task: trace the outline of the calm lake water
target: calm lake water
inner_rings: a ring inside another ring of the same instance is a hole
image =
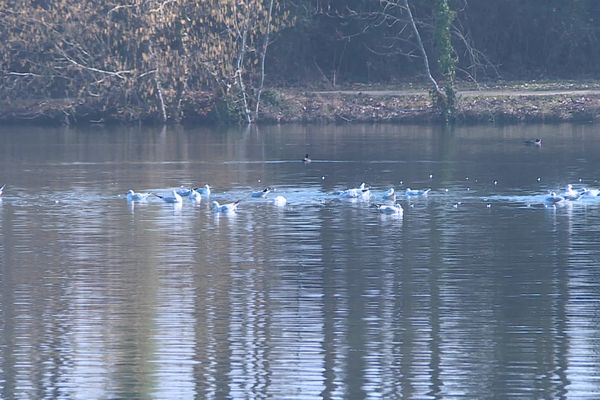
[[[263,127],[259,129],[212,130],[205,128],[0,128],[0,185],[6,184],[0,208],[0,399],[377,399],[600,399],[600,198],[587,197],[553,206],[543,202],[549,191],[563,191],[565,186],[600,188],[600,125],[469,126],[446,130],[434,126],[334,125]],[[185,198],[182,207],[165,204],[155,196],[142,203],[128,204],[125,195],[128,189],[166,194],[174,187],[206,184],[212,187],[212,196],[196,205]],[[397,189],[404,216],[381,215],[374,206],[389,187]],[[371,188],[371,201],[341,200],[338,192],[363,183]],[[225,201],[242,199],[236,215],[214,214],[209,207],[210,200]],[[404,190],[432,188],[427,197],[405,197]],[[267,185],[276,189],[265,200],[249,196]],[[287,207],[275,207],[270,201],[277,194],[287,197]],[[543,137],[542,147],[524,145],[524,139]],[[314,160],[309,165],[300,161],[307,151]]]

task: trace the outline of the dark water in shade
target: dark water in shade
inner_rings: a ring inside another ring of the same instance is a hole
[[[600,125],[470,126],[445,131],[433,126],[285,126],[246,130],[102,128],[78,129],[0,128],[0,184],[7,184],[0,206],[0,399],[191,399],[600,399],[600,196],[549,206],[543,201],[549,190],[562,191],[567,183],[600,189]],[[175,208],[155,198],[133,206],[124,199],[127,189],[165,193],[174,186],[211,184],[214,201],[242,200],[237,215],[218,215],[210,211],[208,200]],[[432,188],[427,198],[397,197],[404,208],[403,217],[380,215],[373,206],[390,186],[402,194],[406,188]],[[363,183],[371,187],[371,202],[340,200],[337,192]],[[251,198],[250,192],[269,185],[277,189],[265,199]],[[277,193],[288,198],[288,206],[279,209],[269,202]],[[524,146],[523,139],[543,137],[543,147]],[[314,161],[306,166],[300,161],[307,151]]]

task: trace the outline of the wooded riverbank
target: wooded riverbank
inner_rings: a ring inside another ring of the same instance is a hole
[[[362,86],[335,90],[269,89],[264,92],[259,122],[263,123],[382,122],[436,122],[439,117],[426,90],[421,88],[366,87]],[[459,89],[459,100],[456,118],[457,123],[490,122],[561,122],[571,121],[588,122],[600,120],[600,83],[568,84],[549,83],[545,84],[525,83],[504,84],[477,89],[466,87]],[[94,109],[94,104],[81,104],[67,99],[47,100],[36,101],[17,101],[0,103],[0,122],[5,124],[38,123],[70,124],[129,123],[141,121],[145,123],[158,123],[152,115],[140,115],[137,110],[131,110],[129,114],[108,109]],[[218,119],[219,107],[216,99],[206,93],[199,93],[194,96],[189,96],[183,107],[182,123],[215,123]]]
[[[179,0],[164,2],[147,1],[129,4],[105,3],[88,0],[63,0],[57,1],[3,2],[0,11],[0,122],[20,123],[26,121],[63,124],[124,122],[167,123],[234,123],[353,121],[370,122],[393,121],[552,121],[597,120],[596,93],[548,93],[529,96],[529,91],[540,88],[505,88],[518,93],[469,92],[474,89],[464,82],[546,79],[598,79],[599,2],[590,0],[553,2],[551,7],[544,1],[465,2],[448,0],[375,2],[360,1],[321,1],[279,2],[264,0],[237,2]],[[355,81],[396,86],[373,91],[373,87],[355,87]],[[421,89],[404,91],[398,84],[417,81]],[[336,93],[316,91],[315,87],[337,89]]]
[[[434,122],[440,119],[427,92],[415,90],[375,90],[355,91],[306,92],[302,93],[283,91],[277,92],[277,102],[265,104],[262,119],[275,122]],[[459,98],[456,121],[460,123],[487,122],[558,122],[575,121],[588,122],[600,120],[600,89],[561,89],[532,90],[511,88],[507,89],[467,90],[459,91]]]

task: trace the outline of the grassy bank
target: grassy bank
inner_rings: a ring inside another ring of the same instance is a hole
[[[458,88],[459,96],[457,115],[457,122],[467,123],[478,122],[558,122],[575,121],[588,122],[600,120],[600,82],[590,81],[534,82],[505,82],[486,85],[472,85],[464,84]],[[295,90],[280,90],[269,92],[263,107],[263,120],[279,122],[429,122],[439,120],[438,115],[432,104],[426,89],[404,85],[399,88],[363,86],[346,88],[338,90],[302,92]]]
[[[311,90],[271,88],[263,93],[260,121],[266,123],[362,122],[432,122],[438,120],[438,116],[425,89],[406,85],[398,88],[392,87],[355,86],[336,90]],[[525,82],[514,82],[477,87],[465,85],[459,88],[459,104],[456,118],[458,123],[521,122],[590,122],[600,120],[600,82]],[[155,115],[144,115],[141,110],[124,110],[98,109],[92,104],[73,101],[67,99],[52,100],[0,102],[0,123],[32,123],[80,124],[142,121],[152,123],[157,120]],[[218,102],[205,93],[190,96],[184,105],[181,122],[213,123],[219,119]]]

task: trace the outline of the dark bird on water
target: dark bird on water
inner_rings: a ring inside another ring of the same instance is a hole
[[[527,145],[541,146],[542,144],[542,139],[540,138],[536,138],[534,139],[526,140],[525,143]]]

